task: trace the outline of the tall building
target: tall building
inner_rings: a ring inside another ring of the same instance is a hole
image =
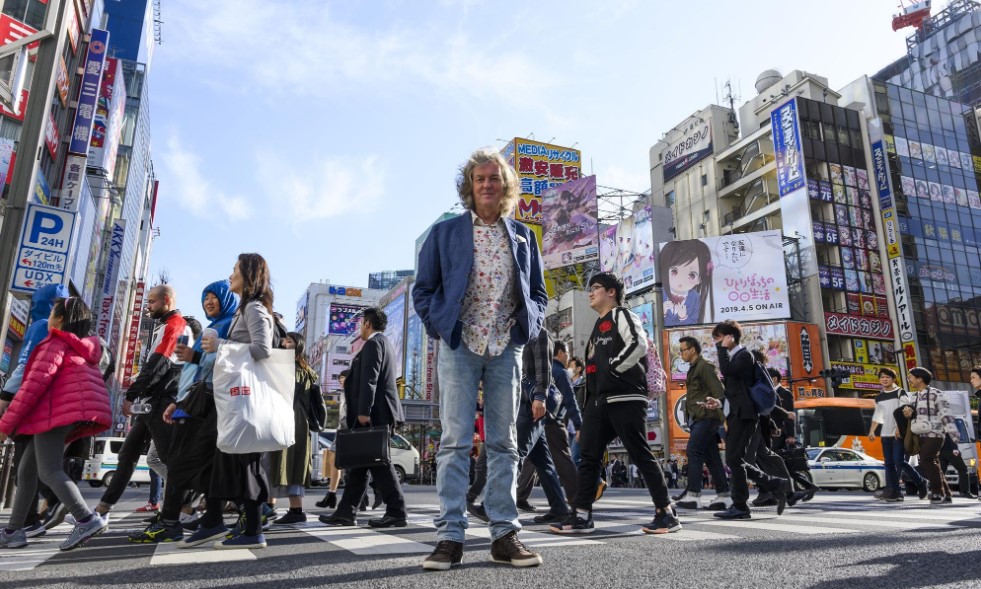
[[[368,285],[369,289],[386,290],[390,290],[400,283],[404,278],[414,276],[415,271],[411,269],[406,270],[396,270],[372,273],[369,274]]]

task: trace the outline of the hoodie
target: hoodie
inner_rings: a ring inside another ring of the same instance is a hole
[[[201,292],[202,307],[208,292],[212,293],[218,298],[220,305],[220,313],[216,316],[207,315],[211,321],[206,328],[217,330],[219,338],[227,338],[232,319],[239,306],[239,296],[231,291],[228,280],[220,280],[210,284]],[[203,352],[200,339],[193,343],[194,358],[185,364],[180,375],[179,390],[177,401],[183,400],[187,395],[190,387],[194,382],[204,379],[211,380],[213,367],[216,354]]]
[[[7,435],[34,435],[72,424],[77,426],[66,439],[66,443],[103,432],[111,425],[111,411],[108,393],[98,366],[102,353],[98,338],[93,336],[82,338],[53,328],[48,336],[37,345],[27,364],[22,385],[0,421],[0,431]]]
[[[186,335],[190,338],[192,334],[179,310],[175,309],[168,312],[158,319],[152,334],[151,353],[142,366],[138,375],[125,394],[126,400],[132,402],[141,397],[147,397],[155,407],[166,407],[177,394],[177,386],[183,363],[177,359],[174,352],[179,336]]]
[[[32,296],[30,316],[30,323],[25,335],[18,359],[18,363],[0,394],[0,400],[11,401],[21,385],[25,368],[31,353],[35,346],[48,336],[48,318],[56,300],[69,297],[70,293],[67,286],[59,284],[53,284],[38,288]]]

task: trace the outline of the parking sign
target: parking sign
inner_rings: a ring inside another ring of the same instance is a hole
[[[26,293],[32,293],[39,288],[51,284],[60,284],[64,282],[75,223],[76,213],[52,207],[35,204],[28,204],[26,218],[19,245],[11,290]]]

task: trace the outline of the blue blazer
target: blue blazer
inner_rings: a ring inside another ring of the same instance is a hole
[[[473,224],[471,211],[434,225],[419,254],[417,274],[412,293],[414,308],[421,319],[429,336],[447,342],[451,349],[457,349],[461,342],[462,324],[460,317],[471,270],[474,262]],[[523,345],[538,335],[542,327],[548,297],[545,286],[540,252],[535,235],[526,225],[506,217],[504,221],[509,238],[515,274],[517,308],[515,315],[516,322],[511,331],[512,342]]]

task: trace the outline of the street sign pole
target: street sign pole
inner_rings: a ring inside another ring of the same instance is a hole
[[[50,106],[56,89],[55,71],[66,42],[66,35],[62,33],[68,8],[75,10],[70,1],[50,0],[48,6],[49,14],[48,23],[52,23],[51,14],[55,15],[52,29],[56,34],[40,42],[31,87],[31,95],[26,108],[8,200],[0,232],[0,310],[8,309],[8,298],[18,250],[18,243],[25,219],[26,209],[34,190],[38,162],[40,158]],[[6,312],[0,323],[7,324]]]

